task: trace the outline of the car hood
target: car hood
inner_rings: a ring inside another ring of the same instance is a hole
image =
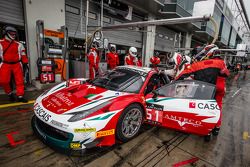
[[[104,88],[98,87],[88,83],[84,83],[86,84],[72,86],[64,88],[60,90],[46,96],[46,95],[42,98],[41,102],[44,108],[56,114],[61,114],[74,112],[78,111],[85,110],[92,108],[117,97],[118,96],[126,94],[124,93],[108,90]]]

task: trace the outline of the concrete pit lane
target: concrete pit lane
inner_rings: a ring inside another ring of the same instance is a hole
[[[34,166],[38,167],[51,166],[56,166],[60,167],[67,166],[78,167],[82,166],[91,167],[104,167],[119,166],[128,167],[132,166],[145,167],[187,166],[206,167],[250,167],[250,111],[249,107],[250,99],[250,73],[239,72],[239,74],[231,76],[228,80],[226,95],[224,99],[223,110],[223,120],[221,129],[219,135],[216,137],[213,136],[211,142],[205,142],[203,137],[187,134],[172,130],[158,127],[151,127],[148,125],[143,126],[142,131],[138,137],[126,143],[121,144],[117,144],[111,147],[99,148],[95,148],[81,152],[73,152],[68,155],[63,154],[51,148],[44,144],[33,134],[30,123],[33,115],[32,106],[32,101],[28,104],[24,104],[8,103],[5,95],[0,95],[0,167],[10,167],[17,166],[22,167]],[[25,94],[29,100],[34,100],[41,92],[35,91],[29,91]]]

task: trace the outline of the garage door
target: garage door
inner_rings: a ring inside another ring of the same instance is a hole
[[[0,22],[4,23],[17,25],[24,26],[24,22],[23,7],[22,0],[2,0],[0,4]]]
[[[174,41],[176,32],[173,31],[166,28],[167,27],[157,26],[156,28],[155,45],[155,50],[167,52],[170,52],[174,50]]]
[[[82,10],[81,7],[81,0],[66,0],[66,25],[68,28],[70,37],[80,38],[84,39],[85,37],[85,17],[84,15],[86,7],[86,3],[85,0],[82,0]],[[142,33],[134,30],[128,29],[123,29],[125,30],[113,31],[109,31],[103,32],[104,38],[108,38],[110,43],[113,43],[121,45],[130,46],[134,46],[140,48],[142,47]],[[89,26],[98,26],[100,24],[98,24],[100,17],[100,10],[98,6],[96,4],[90,3],[89,12]],[[109,16],[104,14],[104,19],[103,17],[104,25],[108,25],[124,23],[127,20],[123,19],[117,18],[114,16]],[[131,21],[140,21],[143,19],[133,16],[133,20]],[[83,12],[82,22],[81,20],[81,9]],[[89,34],[91,28],[88,29]],[[94,27],[91,29],[93,30],[95,28]]]

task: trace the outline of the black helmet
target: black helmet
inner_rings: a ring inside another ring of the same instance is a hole
[[[113,46],[111,46],[110,50],[114,52],[115,51],[116,51],[115,47]]]
[[[159,52],[156,51],[155,54],[155,56],[159,57],[157,56],[159,56]]]
[[[99,42],[95,41],[92,43],[92,47],[97,48],[95,49],[99,48],[100,45]]]

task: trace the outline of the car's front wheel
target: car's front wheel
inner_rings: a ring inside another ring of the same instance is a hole
[[[123,142],[126,142],[137,135],[138,134],[140,129],[143,122],[143,111],[142,107],[138,104],[133,104],[125,108],[118,121],[118,123],[116,129],[116,135],[117,139]]]

